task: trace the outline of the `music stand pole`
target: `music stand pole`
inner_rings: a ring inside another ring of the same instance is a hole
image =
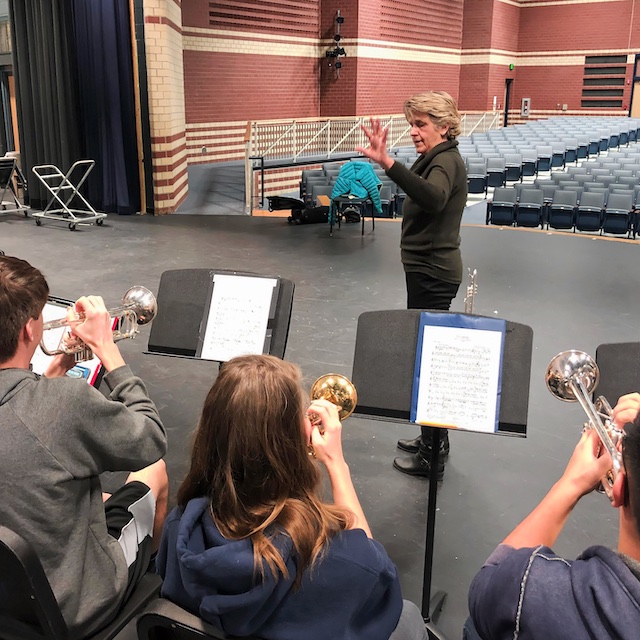
[[[433,562],[438,476],[439,455],[441,436],[440,428],[432,427],[432,443],[430,457],[429,489],[427,496],[427,514],[425,548],[423,582],[422,605],[421,610],[429,636],[430,640],[446,640],[445,636],[434,626],[443,606],[447,594],[443,591],[438,591],[431,598],[431,586]]]

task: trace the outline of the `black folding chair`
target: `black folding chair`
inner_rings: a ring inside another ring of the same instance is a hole
[[[138,640],[198,640],[204,638],[218,640],[233,640],[236,636],[230,636],[208,623],[171,602],[165,599],[160,598],[151,602],[147,608],[140,615],[137,622]],[[260,640],[254,636],[243,636],[244,640]]]
[[[21,188],[26,192],[26,182],[16,163],[16,159],[12,157],[0,157],[0,190],[2,195],[0,197],[0,213],[5,213],[24,212],[24,217],[28,216],[29,207],[21,203],[16,192],[16,188]]]
[[[6,527],[0,526],[0,640],[72,640],[67,627],[38,557],[32,546],[22,537]],[[136,588],[115,619],[101,631],[84,640],[110,640],[116,637],[123,629],[146,604],[159,593],[161,581],[158,575],[146,574]]]

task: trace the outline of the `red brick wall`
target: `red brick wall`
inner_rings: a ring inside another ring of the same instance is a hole
[[[629,27],[631,14],[632,0],[627,1],[524,7],[520,10],[520,29],[519,48],[521,52],[534,51],[571,51],[587,49],[616,49],[628,47]]]
[[[594,113],[595,109],[584,109],[581,105],[584,74],[584,59],[586,55],[626,54],[634,39],[638,43],[637,31],[640,26],[640,17],[636,11],[632,22],[632,0],[616,2],[523,7],[520,13],[519,51],[524,63],[517,67],[512,106],[519,104],[522,97],[530,97],[532,113],[540,110],[561,113],[562,105],[567,105],[567,110]],[[629,109],[630,84],[624,85],[623,109],[612,109],[624,116]],[[532,53],[541,58],[539,62],[526,58]],[[627,80],[632,76],[632,65],[627,66]],[[569,63],[561,65],[563,58]],[[610,107],[603,111],[613,111]]]
[[[187,0],[182,3],[182,11],[183,27],[192,27],[209,28],[209,4],[208,0]]]
[[[403,62],[384,60],[362,59],[358,61],[358,88],[356,110],[356,115],[383,114],[393,114],[402,113],[402,105],[407,98],[416,93],[432,89],[444,90],[457,98],[460,81],[460,68],[454,65],[412,62]]]
[[[287,118],[398,113],[405,98],[427,88],[445,89],[457,98],[463,111],[492,109],[494,96],[499,107],[504,106],[505,79],[513,78],[511,108],[519,106],[522,97],[531,97],[533,111],[557,111],[557,105],[568,104],[568,111],[580,111],[584,55],[609,51],[640,51],[640,6],[631,19],[633,1],[549,5],[538,2],[511,4],[497,0],[292,0],[286,4],[275,0],[243,0],[242,7],[222,0],[190,0],[182,3],[183,29],[185,39],[184,66],[187,125]],[[332,60],[323,55],[335,45],[336,14],[339,9],[344,19],[341,45],[348,50],[338,77]],[[283,45],[310,49],[302,56],[285,51],[282,55],[262,55],[259,51]],[[631,85],[625,85],[624,106],[628,106]],[[568,55],[573,57],[569,64],[551,64]]]
[[[249,54],[213,53],[185,50],[184,55],[185,77],[186,123],[313,117],[318,115],[318,84],[317,79],[318,63],[316,59],[300,58],[283,59],[276,56],[262,56]]]
[[[517,51],[519,41],[521,8],[501,2],[495,2],[492,23],[492,34],[491,45],[494,49],[498,49],[506,51]]]

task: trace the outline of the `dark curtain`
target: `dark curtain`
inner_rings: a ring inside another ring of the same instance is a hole
[[[135,120],[134,83],[129,8],[129,0],[70,0],[73,15],[78,74],[79,95],[82,117],[82,131],[86,157],[96,160],[96,166],[87,186],[88,199],[99,210],[111,213],[131,214],[140,210],[140,191]]]
[[[65,0],[9,0],[14,56],[14,70],[19,118],[21,162],[29,186],[28,199],[31,207],[44,208],[49,199],[48,193],[31,172],[32,167],[39,164],[54,164],[64,171],[74,162],[83,157],[79,123],[80,114],[75,81],[76,73],[72,27],[72,16]]]
[[[49,200],[48,192],[41,187],[30,169],[37,164],[54,164],[65,173],[77,159],[95,159],[96,165],[82,191],[97,210],[113,213],[134,213],[140,210],[140,191],[138,174],[134,95],[134,85],[128,0],[9,0],[14,52],[14,73],[16,80],[22,164],[29,186],[29,200],[32,207],[43,208]]]

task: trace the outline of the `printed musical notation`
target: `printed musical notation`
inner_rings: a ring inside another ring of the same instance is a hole
[[[207,359],[223,362],[240,355],[263,354],[269,316],[274,288],[277,283],[277,279],[244,276],[215,274],[212,298],[204,336],[201,357]]]
[[[498,403],[502,352],[503,334],[500,330],[488,330],[450,326],[436,326],[425,324],[421,326],[422,336],[416,379],[418,386],[415,405],[415,421],[421,424],[451,427],[484,432],[495,432],[497,428]]]

